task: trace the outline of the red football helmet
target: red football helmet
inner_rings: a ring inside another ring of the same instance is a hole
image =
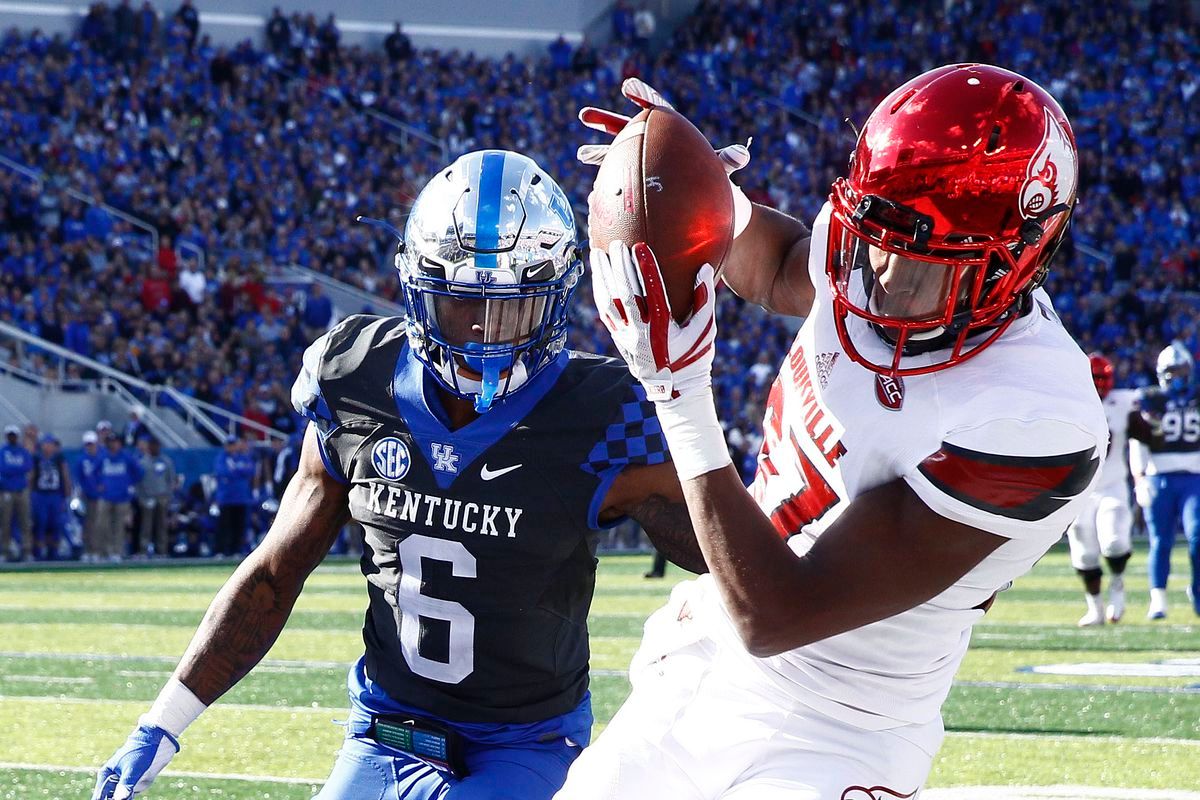
[[[1103,400],[1114,387],[1114,367],[1111,361],[1099,352],[1088,354],[1093,380],[1099,395]]]
[[[1064,237],[1075,202],[1078,173],[1076,144],[1069,122],[1056,101],[1036,83],[1008,70],[981,64],[960,64],[936,68],[895,89],[872,113],[861,132],[845,178],[839,178],[832,187],[827,269],[834,295],[834,316],[839,337],[850,358],[876,372],[897,376],[933,372],[970,358],[995,340],[1028,309],[1029,295],[1044,279],[1050,259]],[[901,368],[901,357],[924,353],[931,355]]]

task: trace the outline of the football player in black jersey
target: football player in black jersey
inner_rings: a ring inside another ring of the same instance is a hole
[[[1160,352],[1156,363],[1157,385],[1144,390],[1130,419],[1129,437],[1133,442],[1130,459],[1136,495],[1145,512],[1150,544],[1148,559],[1150,590],[1149,620],[1165,619],[1167,615],[1167,583],[1170,571],[1170,558],[1180,520],[1187,540],[1192,575],[1186,590],[1196,614],[1200,616],[1200,388],[1194,380],[1194,358],[1183,343],[1175,341]]]
[[[309,347],[293,391],[295,408],[310,420],[299,467],[269,534],[222,588],[170,681],[128,741],[101,769],[94,798],[125,798],[144,790],[175,753],[184,728],[252,669],[279,635],[308,574],[321,562],[344,523],[353,519],[364,528],[362,568],[370,594],[364,629],[365,653],[349,672],[351,709],[347,738],[321,798],[550,798],[591,732],[586,619],[594,588],[596,531],[630,516],[644,526],[657,548],[690,571],[705,569],[653,407],[620,361],[564,350],[569,300],[582,272],[572,211],[562,190],[531,159],[509,151],[482,151],[463,156],[432,179],[414,204],[396,261],[404,291],[405,318],[349,317]]]

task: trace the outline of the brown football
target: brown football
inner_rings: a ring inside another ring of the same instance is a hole
[[[629,245],[644,241],[653,251],[660,266],[673,314],[679,322],[690,314],[695,277],[702,264],[710,263],[718,273],[733,241],[733,203],[725,171],[708,140],[685,117],[670,109],[656,108],[641,111],[617,134],[599,169],[589,201],[589,246],[606,249],[611,241],[620,240]]]

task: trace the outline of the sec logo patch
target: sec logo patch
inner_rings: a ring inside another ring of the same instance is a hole
[[[411,462],[409,450],[403,441],[395,437],[387,437],[376,443],[372,450],[372,464],[380,477],[390,480],[401,480],[409,470]]]

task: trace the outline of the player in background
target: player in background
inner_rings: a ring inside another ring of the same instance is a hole
[[[1129,436],[1131,440],[1130,465],[1138,501],[1145,511],[1150,547],[1149,554],[1150,600],[1148,619],[1165,619],[1168,609],[1166,588],[1170,570],[1170,557],[1181,518],[1187,542],[1191,567],[1191,579],[1187,592],[1196,613],[1200,616],[1200,395],[1194,379],[1194,359],[1184,345],[1177,340],[1160,352],[1156,364],[1158,386],[1143,390],[1130,425]]]
[[[551,797],[591,733],[587,617],[595,581],[597,530],[632,516],[676,563],[697,572],[705,569],[652,404],[619,361],[564,350],[569,301],[582,272],[572,209],[558,185],[530,159],[514,152],[484,151],[465,155],[433,177],[413,205],[396,260],[407,314],[402,318],[351,316],[308,347],[293,392],[293,404],[309,419],[298,470],[288,485],[272,528],[218,594],[175,673],[127,742],[100,771],[94,798],[121,800],[144,790],[177,751],[184,728],[252,669],[278,637],[308,575],[323,559],[344,523],[353,519],[364,527],[362,568],[370,598],[364,628],[365,654],[349,671],[350,712],[344,746],[320,797],[324,800],[505,798],[532,800]]]
[[[1076,198],[1078,156],[1069,123],[1056,101],[1033,81],[995,66],[950,65],[922,74],[889,94],[865,122],[844,176],[811,227],[770,209],[755,205],[724,266],[729,288],[773,312],[806,317],[768,398],[757,476],[749,492],[731,463],[712,397],[713,269],[701,268],[693,313],[681,326],[674,321],[654,255],[644,243],[615,243],[591,256],[597,307],[624,358],[655,401],[710,574],[676,587],[667,606],[651,616],[630,669],[632,694],[602,734],[573,766],[559,800],[627,798],[806,800],[913,797],[919,792],[944,735],[940,711],[976,624],[999,591],[1031,568],[1076,517],[1103,461],[1109,432],[1086,358],[1062,326],[1040,284],[1067,229]],[[583,110],[584,123],[616,133],[626,118],[597,109]],[[639,81],[625,83],[625,94],[644,107],[661,101]]]
[[[1089,356],[1093,381],[1103,403],[1109,431],[1108,454],[1096,485],[1083,506],[1078,518],[1072,523],[1067,532],[1072,564],[1082,579],[1085,587],[1086,612],[1077,624],[1081,627],[1103,625],[1106,619],[1114,623],[1120,621],[1125,607],[1123,575],[1131,554],[1132,517],[1128,493],[1127,433],[1138,393],[1135,389],[1114,389],[1114,368],[1110,360],[1099,352]],[[1101,597],[1103,571],[1099,563],[1102,555],[1111,574],[1107,609]]]

